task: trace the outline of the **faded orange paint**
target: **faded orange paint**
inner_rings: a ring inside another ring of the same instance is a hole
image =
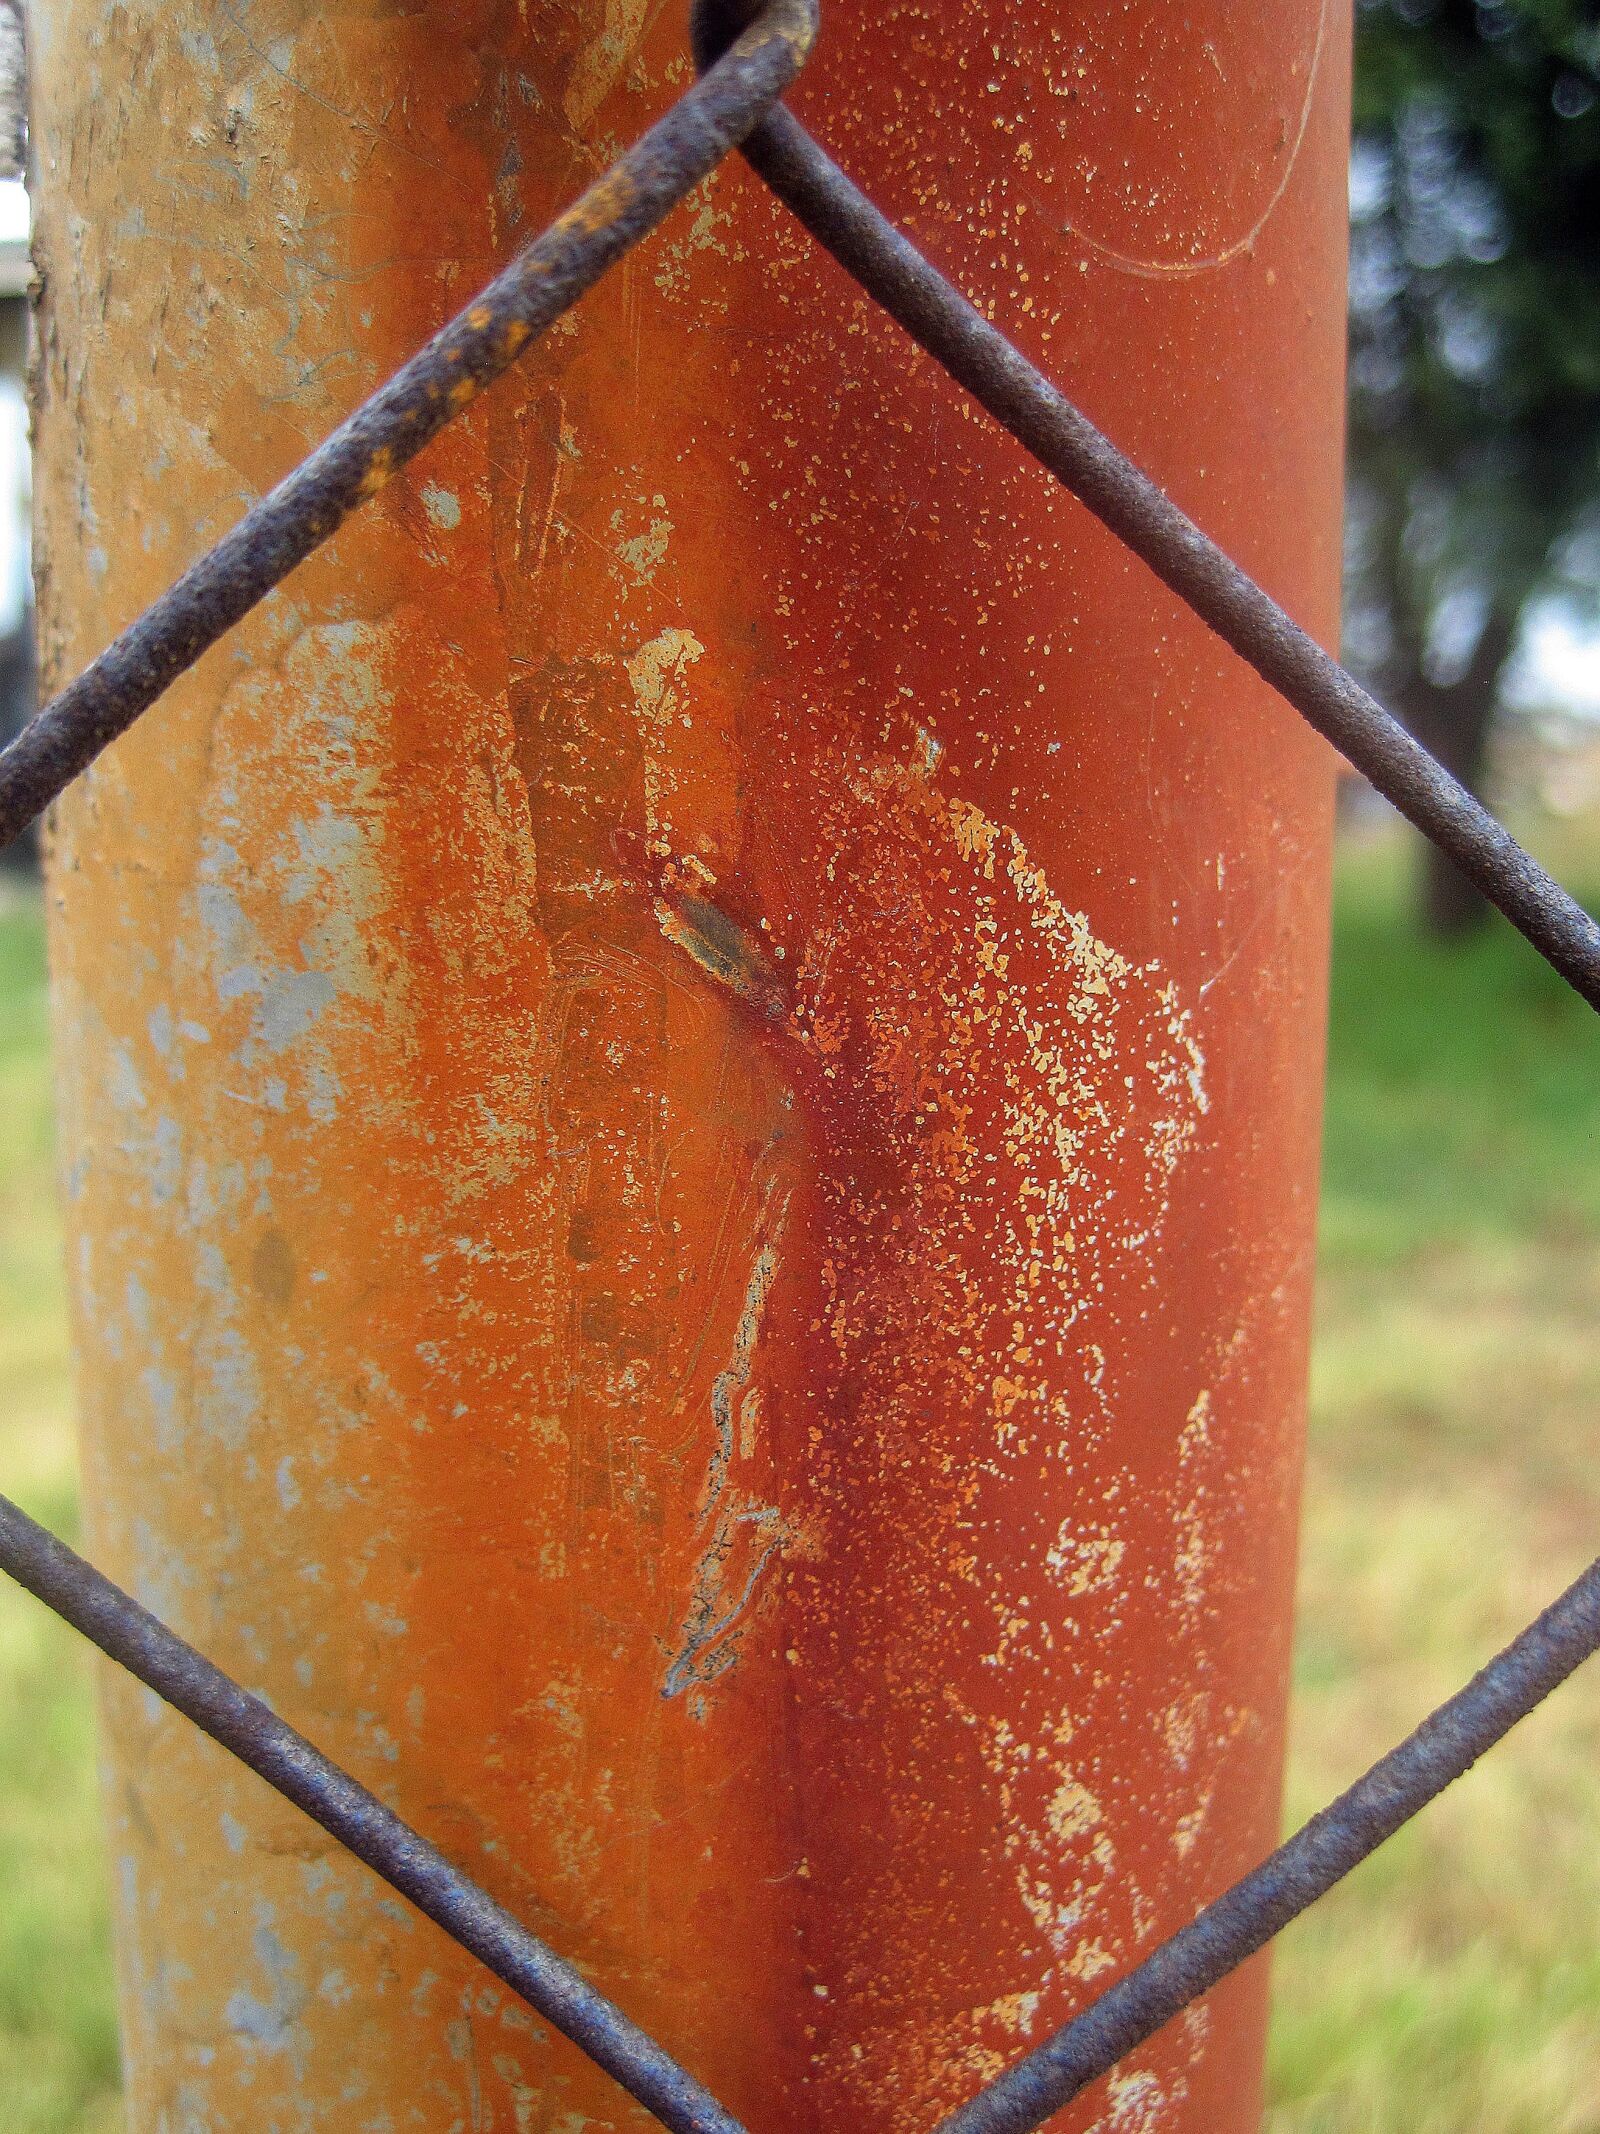
[[[102,762],[59,813],[50,872],[61,1096],[92,1544],[99,1560],[412,1818],[658,2032],[756,2128],[918,2129],[1130,1963],[1268,1844],[1277,1806],[1315,1156],[1331,768],[1321,745],[882,320],[740,168],[730,166]],[[56,676],[76,667],[558,207],[689,78],[679,11],[636,0],[559,5],[41,0],[35,14],[46,647]],[[1346,29],[1338,0],[1019,6],[950,0],[867,9],[834,3],[796,106],[893,214],[1249,567],[1324,636],[1335,626]],[[582,2129],[638,2119],[607,2083],[263,1788],[125,1682],[106,1679],[105,1724],[132,2129]],[[1137,2056],[1070,2124],[1240,2130],[1253,2121],[1264,1985],[1258,1968]]]

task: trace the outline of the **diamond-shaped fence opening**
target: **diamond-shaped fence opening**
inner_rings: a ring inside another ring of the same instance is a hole
[[[469,305],[38,714],[0,758],[0,841],[10,842],[167,688],[559,318],[736,147],[809,232],[927,352],[1474,881],[1586,1002],[1600,1008],[1600,927],[1408,733],[1093,426],[882,216],[777,101],[801,71],[817,30],[817,0],[769,0],[759,9],[700,1],[696,21],[698,83]],[[15,1506],[0,1498],[0,1567],[304,1811],[582,2049],[676,2134],[744,2134],[738,2121],[652,2038],[380,1801],[202,1655]],[[1332,1804],[1062,2028],[995,2078],[944,2122],[944,2134],[1027,2134],[1260,1948],[1468,1768],[1600,1646],[1600,1562],[1596,1562],[1485,1669]]]

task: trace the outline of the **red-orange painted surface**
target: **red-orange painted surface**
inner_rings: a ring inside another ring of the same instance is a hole
[[[1277,1802],[1315,1162],[1331,763],[1295,720],[890,327],[732,165],[102,763],[60,812],[50,883],[91,1538],[99,1560],[391,1800],[661,2035],[756,2128],[911,2133],[1106,1984],[1271,1841]],[[482,280],[689,78],[676,6],[46,0],[35,12],[46,652],[70,671]],[[1336,615],[1346,22],[1339,0],[833,4],[797,108],[920,242],[1297,614],[1330,636]],[[585,2130],[640,2115],[319,1834],[139,1692],[108,1678],[104,1702],[132,2129]],[[1257,1969],[1132,2059],[1069,2123],[1214,2133],[1252,2123],[1265,1981]]]

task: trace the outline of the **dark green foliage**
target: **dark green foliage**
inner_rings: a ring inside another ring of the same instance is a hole
[[[1600,6],[1577,0],[1360,0],[1352,183],[1349,652],[1420,735],[1469,783],[1479,782],[1486,736],[1529,614],[1543,601],[1600,607]]]

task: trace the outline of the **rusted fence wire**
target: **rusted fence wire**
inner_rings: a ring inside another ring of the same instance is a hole
[[[799,74],[817,32],[817,0],[698,0],[692,32],[702,77],[583,196],[50,703],[0,756],[0,846],[11,841],[182,674],[666,216],[735,147],[841,265],[1023,445],[1469,876],[1590,1005],[1600,1008],[1600,927],[1411,736],[1033,367],[871,204],[777,101]],[[19,1508],[0,1497],[0,1567],[321,1825],[590,2056],[675,2134],[745,2134],[741,2124],[652,2038],[421,1836],[269,1709]],[[1334,1802],[1140,1964],[944,2120],[938,2134],[1027,2134],[1270,1940],[1468,1768],[1600,1647],[1600,1560],[1485,1668]]]

